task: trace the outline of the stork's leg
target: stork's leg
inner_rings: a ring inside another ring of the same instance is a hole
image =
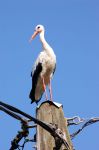
[[[48,99],[46,88],[45,82],[43,76],[42,78],[43,84],[43,88],[45,93],[45,97],[47,101]]]
[[[48,84],[50,95],[50,99],[52,102],[52,89],[51,80],[50,78],[49,86]]]

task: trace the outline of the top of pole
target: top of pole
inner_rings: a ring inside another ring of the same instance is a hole
[[[48,103],[51,105],[53,105],[58,108],[63,107],[63,105],[59,103],[48,100],[49,101],[45,101],[41,103],[41,104],[37,106],[37,109],[39,109],[43,104]]]

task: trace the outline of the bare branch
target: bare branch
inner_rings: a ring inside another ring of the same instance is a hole
[[[71,139],[72,139],[77,135],[86,127],[94,123],[99,122],[99,118],[98,117],[96,118],[92,118],[85,122],[82,127],[71,135]]]
[[[0,101],[0,105],[14,112],[18,113],[31,120],[31,121],[35,121],[34,122],[42,127],[47,131],[56,139],[56,138],[59,139],[60,139],[61,143],[63,143],[68,150],[70,149],[70,147],[66,140],[65,139],[63,135],[62,137],[62,133],[57,131],[60,129],[54,128],[56,127],[52,125],[44,122],[37,119],[22,111],[12,106],[7,104]]]
[[[1,110],[9,115],[14,118],[21,121],[25,121],[23,118],[16,114],[11,111],[10,111],[7,109],[1,106],[0,105],[0,110]]]
[[[21,129],[23,130],[19,131],[18,132],[18,133],[11,143],[11,147],[10,150],[14,150],[20,147],[19,142],[20,142],[22,138],[26,138],[28,135],[29,134],[28,123],[26,122],[22,123],[24,122],[21,122]]]

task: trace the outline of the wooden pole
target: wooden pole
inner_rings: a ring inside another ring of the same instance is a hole
[[[56,104],[57,103],[53,103],[50,101],[45,101],[47,102],[43,102],[36,111],[37,119],[38,119],[45,122],[50,124],[51,123],[53,125],[57,125],[60,130],[61,128],[61,130],[64,135],[65,139],[67,142],[70,148],[69,149],[69,150],[73,150],[71,141],[69,133],[67,127],[66,119],[64,117],[62,105]],[[37,126],[37,150],[68,150],[64,145],[64,144],[59,148],[58,149],[58,145],[55,144],[55,140],[53,136],[48,132],[44,129],[38,125]]]

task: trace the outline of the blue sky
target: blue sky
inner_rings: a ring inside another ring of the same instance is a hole
[[[38,36],[30,45],[29,40],[34,30],[34,29],[37,24],[43,24],[46,30],[45,35],[47,41],[51,45],[55,52],[57,57],[57,68],[52,82],[53,88],[53,97],[54,101],[58,102],[63,104],[64,113],[66,117],[71,117],[77,115],[81,117],[86,119],[99,116],[99,106],[98,108],[99,100],[99,41],[99,0],[63,0],[59,1],[55,0],[45,1],[47,0],[38,1],[34,0],[26,1],[20,0],[14,1],[12,0],[8,1],[2,0],[4,1],[0,1],[0,100],[15,106],[32,115],[35,116],[35,104],[31,105],[28,97],[31,87],[31,80],[30,73],[34,62],[41,49],[42,51],[41,44]],[[97,123],[87,128],[79,135],[72,141],[74,145],[76,150],[84,150],[88,149],[93,150],[97,149],[99,147],[98,136],[99,124]],[[17,121],[1,112],[0,113],[1,118],[0,125],[1,133],[2,137],[0,141],[0,147],[4,150],[8,150],[10,146],[10,142],[14,137],[19,129],[20,129],[20,125]],[[25,149],[29,149],[32,150],[30,143]],[[78,128],[72,128],[72,132]],[[43,102],[44,98],[43,96],[42,100]]]

